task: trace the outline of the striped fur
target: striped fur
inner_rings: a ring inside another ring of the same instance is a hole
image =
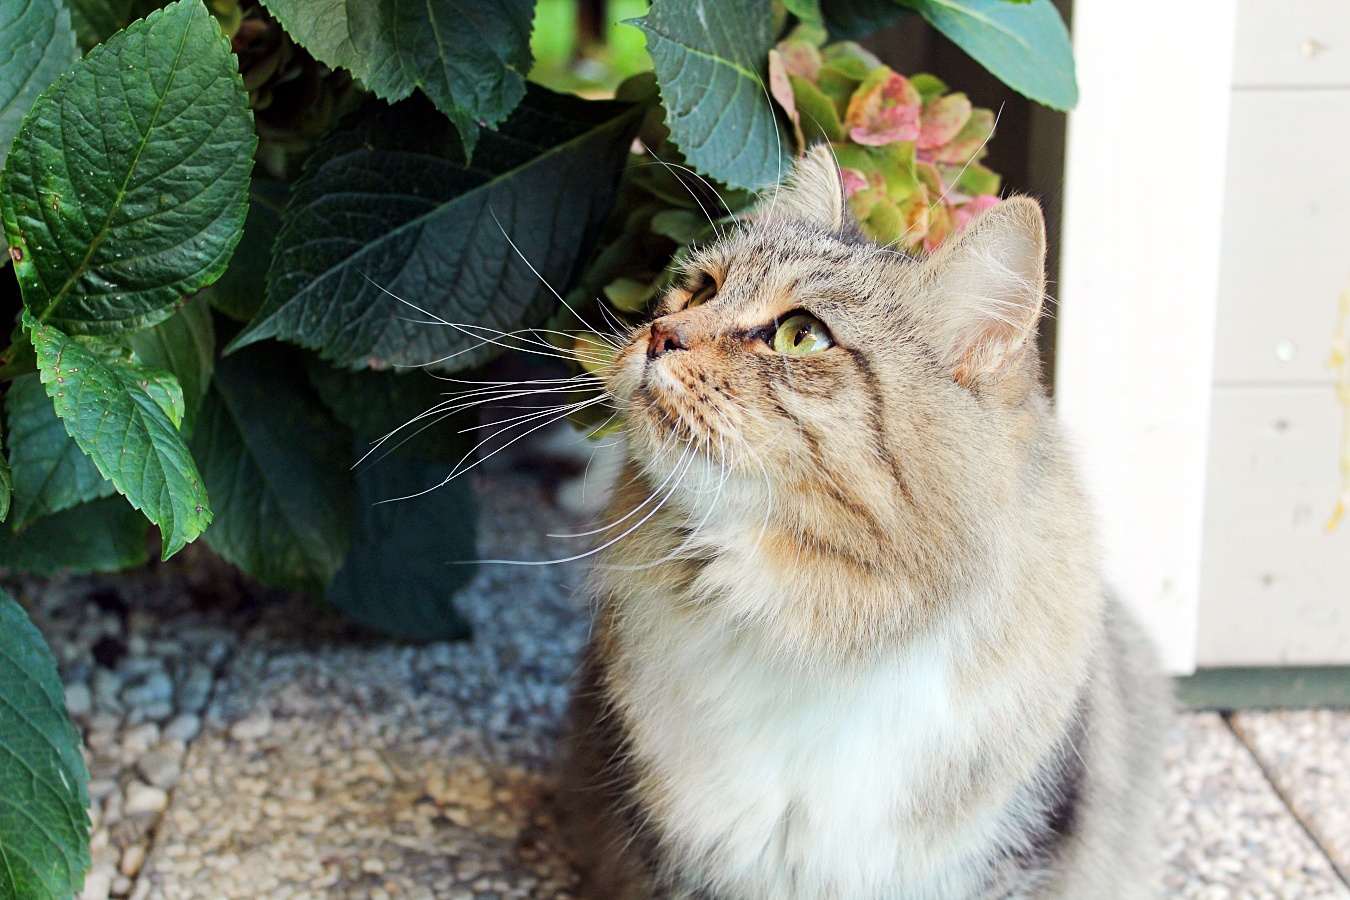
[[[1000,897],[1129,898],[1149,895],[1159,736],[1167,702],[1147,643],[1101,585],[1089,516],[1042,389],[1033,338],[1044,285],[1044,223],[1033,201],[1005,200],[927,261],[913,260],[867,243],[847,223],[834,162],[820,151],[806,156],[791,184],[753,222],[689,260],[686,286],[670,292],[651,330],[641,329],[615,361],[607,386],[625,411],[629,464],[607,514],[614,524],[594,576],[598,618],[573,706],[573,737],[562,796],[591,898],[657,897],[774,900]],[[763,340],[776,320],[802,308],[828,325],[836,346],[808,357],[775,354]],[[653,357],[647,344],[654,331],[678,336],[679,349]],[[709,277],[718,289],[709,301],[687,309],[692,292]]]

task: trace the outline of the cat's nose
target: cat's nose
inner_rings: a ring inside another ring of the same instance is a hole
[[[687,345],[678,326],[670,322],[665,317],[652,322],[647,353],[649,359],[654,359],[670,351],[687,349]]]

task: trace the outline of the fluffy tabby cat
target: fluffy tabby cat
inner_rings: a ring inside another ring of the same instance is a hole
[[[1147,643],[1101,585],[1089,515],[1042,390],[1034,339],[1044,289],[1044,224],[1038,205],[1025,197],[1006,200],[921,262],[874,246],[851,223],[834,160],[819,148],[799,162],[793,179],[747,227],[695,255],[651,324],[635,333],[608,374],[608,388],[625,414],[629,461],[607,515],[616,536],[596,570],[597,620],[572,710],[574,733],[563,793],[590,897],[791,900],[1012,897],[1127,898],[1148,895],[1154,863],[1153,811],[1165,696]]]

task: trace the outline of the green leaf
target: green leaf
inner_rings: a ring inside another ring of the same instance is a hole
[[[534,0],[498,0],[492,3],[465,3],[454,0],[425,0],[417,3],[383,0],[357,4],[346,0],[267,0],[266,7],[292,36],[322,63],[348,69],[379,97],[392,102],[406,98],[419,87],[459,131],[466,156],[471,156],[479,135],[479,123],[491,128],[504,120],[525,95],[525,77],[533,62],[529,44]]]
[[[5,397],[5,406],[14,490],[12,529],[16,531],[41,518],[88,501],[116,494],[116,487],[100,473],[97,467],[68,433],[37,375],[25,375],[14,381]]]
[[[692,166],[704,174],[735,187],[757,189],[776,183],[790,168],[791,138],[783,135],[767,89],[767,53],[775,44],[770,0],[656,0],[647,16],[630,21],[646,33],[672,140]]]
[[[78,58],[69,12],[53,0],[8,0],[0,5],[0,166],[4,163],[11,143],[20,128],[21,122],[41,93]]]
[[[821,8],[821,0],[783,0],[783,6],[791,13],[796,16],[799,21],[810,28],[823,29],[824,25]]]
[[[249,575],[268,584],[322,596],[350,543],[352,511],[351,434],[334,421],[310,387],[290,348],[265,344],[228,357],[219,362],[213,386],[202,408],[191,444],[207,486],[217,503],[215,521],[205,537],[210,546]]]
[[[22,322],[29,329],[37,355],[42,382],[68,432],[124,496],[162,530],[165,560],[199,535],[211,521],[211,513],[197,468],[177,429],[183,413],[182,390],[172,376],[101,352],[96,347],[79,343],[54,328],[40,324],[25,311]]]
[[[198,295],[185,304],[177,313],[153,328],[129,334],[121,342],[134,352],[141,363],[151,368],[166,371],[172,374],[182,389],[184,407],[181,430],[186,438],[192,433],[198,411],[208,388],[215,364],[215,333],[209,304],[204,296]]]
[[[476,522],[473,493],[468,478],[455,479],[440,487],[447,474],[446,467],[393,456],[362,467],[357,476],[356,525],[352,548],[328,591],[327,600],[363,625],[401,639],[434,640],[468,638],[469,626],[453,607],[452,594],[471,580],[476,569]],[[358,445],[358,454],[364,454],[366,446]]]
[[[13,482],[11,469],[8,459],[3,453],[3,448],[0,448],[0,521],[4,521],[8,516],[10,511],[13,489]]]
[[[466,391],[465,385],[450,383],[419,370],[400,373],[340,370],[316,360],[308,369],[309,378],[321,398],[338,419],[367,441],[376,442],[390,436],[373,455],[378,456],[395,450],[399,455],[425,461],[457,463],[467,456],[478,442],[477,432],[462,433],[477,422],[477,415],[463,413],[427,415],[433,410],[457,404],[445,397],[446,392]]]
[[[69,508],[37,520],[16,534],[5,528],[0,528],[0,566],[44,577],[51,577],[64,572],[76,574],[111,573],[142,565],[147,561],[146,540],[148,521],[121,497],[113,496]]]
[[[1013,4],[1000,0],[897,0],[920,14],[933,26],[1011,88],[1031,99],[1058,110],[1068,110],[1077,104],[1078,96],[1071,45],[1067,29],[1051,0],[1038,0],[1025,4]]]
[[[65,0],[71,11],[71,17],[79,39],[80,47],[86,51],[103,42],[119,31],[164,5],[164,0]]]
[[[248,175],[256,142],[236,62],[219,28],[199,0],[180,0],[121,31],[76,64],[34,106],[15,141],[0,180],[0,211],[26,305],[38,320],[72,334],[105,333],[148,327],[168,317],[184,297],[212,281],[223,271],[243,226]]]
[[[249,205],[243,234],[226,270],[208,289],[212,304],[224,314],[237,321],[246,323],[254,317],[262,305],[266,294],[266,278],[290,185],[253,178],[249,190]]]
[[[88,771],[80,752],[80,735],[66,714],[63,690],[54,659],[43,638],[22,608],[0,589],[0,873],[0,898],[68,898],[82,889],[85,871],[89,866]]]
[[[322,357],[347,368],[437,365],[449,369],[469,368],[502,351],[495,335],[543,321],[557,301],[542,279],[562,293],[591,251],[600,226],[613,204],[617,185],[642,108],[566,97],[532,86],[529,95],[497,133],[485,133],[473,165],[466,167],[451,125],[428,105],[413,99],[392,108],[378,102],[346,121],[320,146],[291,193],[269,276],[267,303],[233,347],[274,336],[318,350]]]
[[[897,4],[897,0],[827,0],[822,9],[825,26],[832,41],[859,40],[894,24],[908,13]]]

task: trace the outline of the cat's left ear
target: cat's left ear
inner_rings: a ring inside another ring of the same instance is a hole
[[[1033,339],[1044,299],[1046,242],[1044,217],[1038,204],[1028,197],[1015,197],[1003,201],[978,216],[967,229],[942,246],[925,265],[931,304],[945,358],[955,380],[968,386],[999,378],[1021,357]]]
[[[761,222],[790,221],[803,221],[833,232],[843,231],[845,223],[846,198],[838,164],[828,144],[816,144],[797,160],[791,176],[760,204],[754,218]]]

